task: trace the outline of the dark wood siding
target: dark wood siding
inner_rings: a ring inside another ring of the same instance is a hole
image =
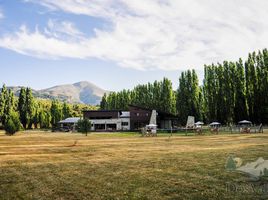
[[[91,119],[115,119],[119,118],[120,114],[120,111],[84,111],[84,118]]]
[[[152,111],[147,109],[143,109],[138,107],[133,106],[129,106],[130,116],[130,129],[133,130],[137,130],[149,124]]]

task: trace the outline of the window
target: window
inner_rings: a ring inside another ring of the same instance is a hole
[[[128,122],[122,122],[121,125],[124,126],[128,126]]]

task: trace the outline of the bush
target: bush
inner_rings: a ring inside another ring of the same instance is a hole
[[[15,112],[11,112],[9,118],[8,116],[7,124],[6,122],[4,129],[5,127],[6,134],[11,135],[15,134],[16,132],[20,130],[21,126],[21,125],[18,114]]]
[[[88,132],[92,131],[91,130],[91,121],[90,123],[89,119],[80,119],[77,124],[78,132],[80,132],[86,134],[87,137]]]

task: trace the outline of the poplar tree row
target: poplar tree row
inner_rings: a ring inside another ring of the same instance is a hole
[[[97,109],[93,106],[79,104],[73,105],[65,102],[63,103],[56,100],[44,100],[38,99],[33,97],[32,92],[30,88],[21,88],[18,98],[14,96],[13,92],[4,85],[3,86],[0,95],[0,121],[3,127],[6,127],[9,121],[12,123],[16,123],[16,126],[20,126],[24,129],[39,128],[48,128],[56,126],[59,121],[66,118],[71,117],[78,117],[82,116],[82,110]]]
[[[125,90],[118,92],[112,92],[107,95],[105,94],[102,98],[100,105],[101,109],[109,109],[107,110],[116,109],[127,110],[130,104],[142,106],[148,108],[152,108],[163,111],[163,112],[174,113],[176,112],[176,95],[172,88],[172,82],[166,78],[161,81],[155,81],[153,84],[149,83],[144,85],[140,85],[136,86],[133,90]]]
[[[249,54],[248,58],[244,63],[241,58],[238,62],[228,62],[226,61],[221,64],[205,66],[204,89],[204,103],[207,121],[218,120],[224,123],[234,123],[243,119],[248,119],[256,123],[268,123],[268,53],[267,49],[265,49],[256,53]]]
[[[268,124],[268,52],[266,48],[265,50],[250,54],[244,63],[241,58],[236,62],[231,62],[225,61],[221,63],[209,65],[205,65],[204,70],[204,75],[203,84],[199,86],[198,76],[194,70],[189,70],[180,74],[177,91],[173,91],[171,81],[166,78],[161,81],[157,81],[143,85],[138,85],[132,90],[125,90],[118,92],[114,92],[104,95],[100,104],[101,109],[116,109],[127,110],[129,104],[132,104],[175,114],[179,117],[181,124],[185,124],[188,116],[195,116],[196,120],[201,120],[208,123],[214,121],[218,121],[224,124],[234,124],[241,120],[247,119],[255,123],[263,123]]]

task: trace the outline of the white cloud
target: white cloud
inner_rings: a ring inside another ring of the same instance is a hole
[[[77,29],[73,23],[67,21],[63,21],[59,22],[55,20],[50,19],[48,22],[47,26],[44,30],[45,33],[50,36],[53,37],[61,39],[65,36],[67,36],[75,38],[82,38],[83,34],[82,32]]]
[[[81,32],[70,22],[61,22],[50,20],[43,30],[30,31],[23,27],[15,33],[3,36],[0,40],[0,46],[28,55],[44,58],[62,58],[66,57],[83,59],[96,58],[113,61],[121,66],[143,70],[154,69],[172,70],[177,69],[185,70],[189,67],[202,69],[204,64],[226,60],[236,60],[240,57],[245,57],[249,52],[267,47],[268,43],[268,11],[268,0],[228,0],[224,1],[218,0],[139,0],[132,1],[126,0],[45,0],[41,1],[33,0],[26,0],[35,2],[47,7],[55,12],[59,10],[73,14],[91,16],[104,19],[111,24],[112,29],[95,29],[95,36],[89,38]]]

